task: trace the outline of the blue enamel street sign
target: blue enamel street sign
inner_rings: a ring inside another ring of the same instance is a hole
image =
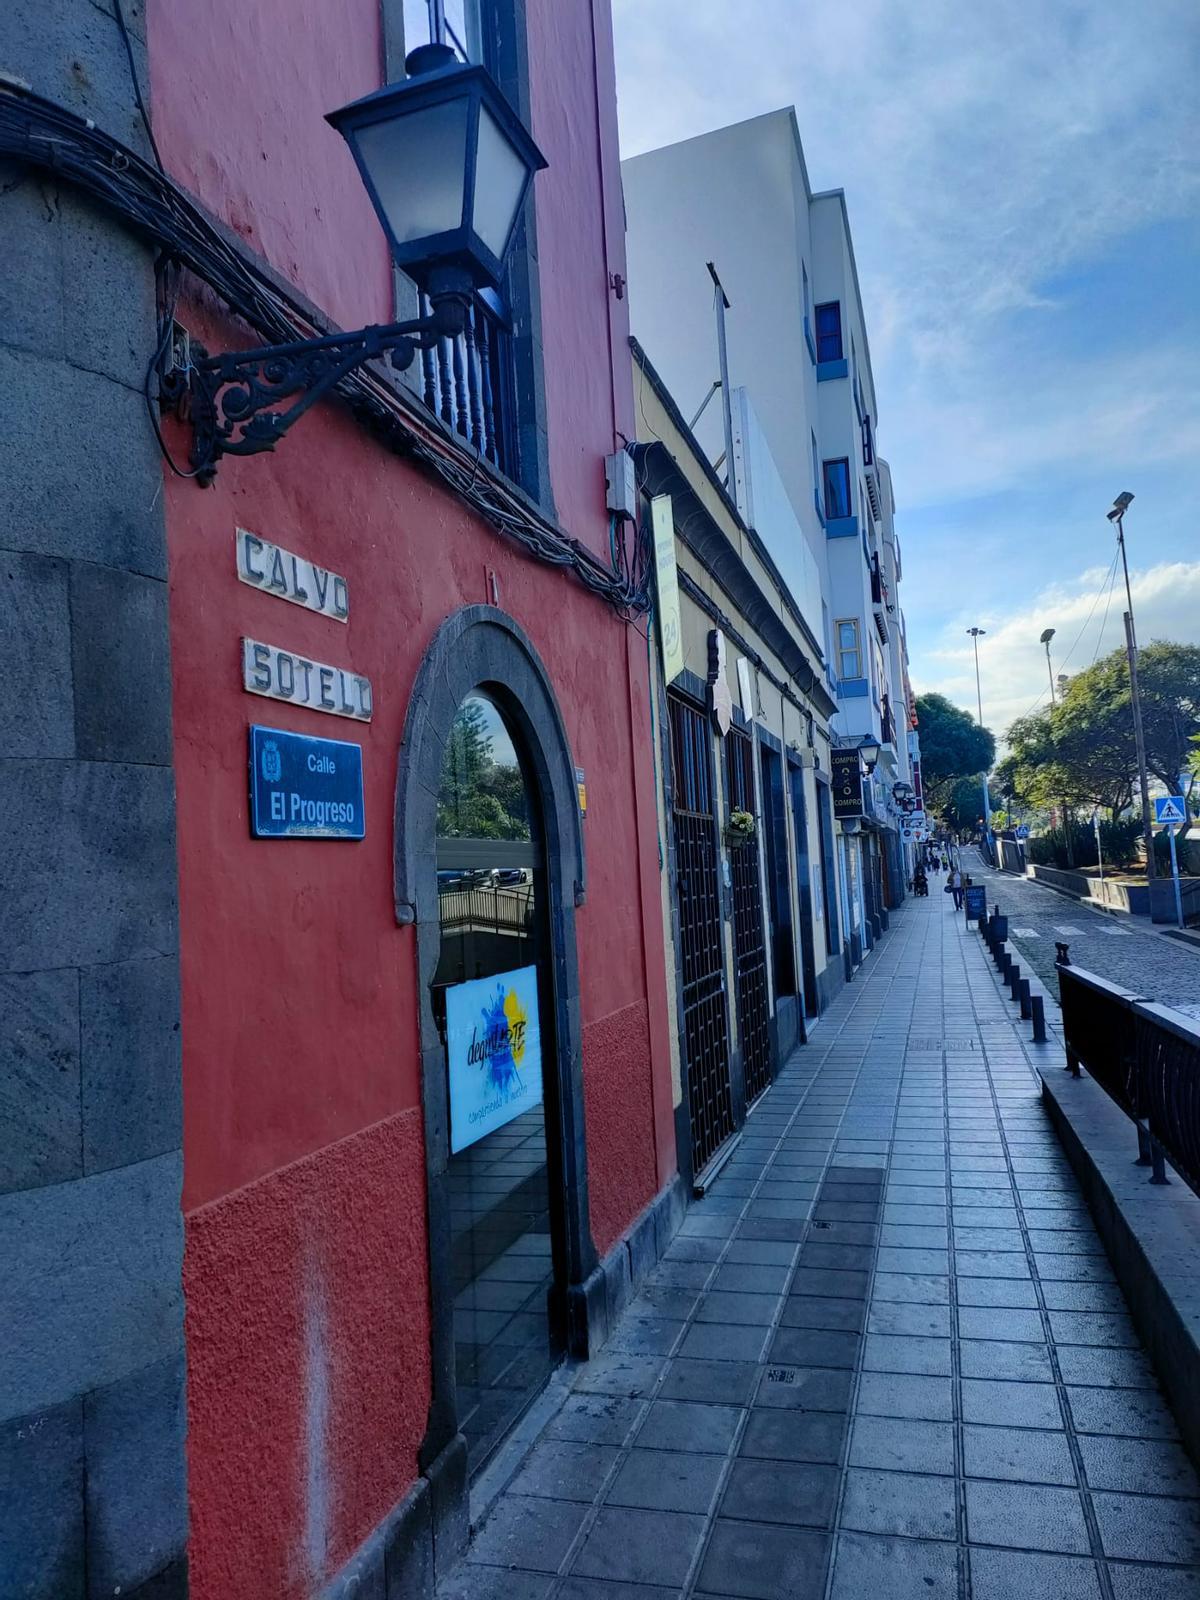
[[[365,832],[361,745],[308,736],[251,724],[250,731],[250,817],[253,837],[363,839]]]

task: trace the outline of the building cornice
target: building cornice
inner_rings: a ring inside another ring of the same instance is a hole
[[[713,516],[684,469],[662,439],[633,446],[640,486],[650,495],[670,494],[677,535],[720,587],[738,613],[766,645],[818,714],[827,719],[837,713],[838,704],[825,686],[820,666],[815,664],[748,569],[732,539]],[[735,640],[774,680],[776,675],[746,640]],[[730,507],[731,514],[741,532],[750,532]],[[681,574],[681,585],[690,592],[694,586]],[[789,594],[780,578],[781,596]],[[671,421],[682,423],[676,410]],[[655,387],[660,400],[664,392]],[[644,356],[635,345],[635,355]]]

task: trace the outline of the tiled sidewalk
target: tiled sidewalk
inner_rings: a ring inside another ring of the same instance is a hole
[[[601,1358],[579,1368],[571,1393],[487,1518],[443,1600],[661,1600],[681,1596],[784,1600],[942,1600],[1181,1600],[1200,1596],[1200,1491],[1057,1142],[1040,1108],[1024,1037],[974,935],[964,935],[945,895],[908,903],[856,982],[845,990],[751,1117],[741,1144],[711,1195],[693,1207],[665,1261]]]

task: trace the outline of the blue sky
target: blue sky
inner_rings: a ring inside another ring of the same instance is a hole
[[[878,444],[893,467],[914,684],[975,706],[968,624],[988,629],[981,651],[985,720],[999,731],[1047,691],[1041,629],[1055,627],[1054,670],[1073,671],[1122,642],[1122,592],[1101,596],[1116,546],[1104,514],[1120,489],[1137,496],[1126,520],[1139,637],[1200,641],[1200,8],[1194,0],[995,0],[983,7],[944,0],[635,0],[613,0],[623,155],[629,155],[794,103],[814,188],[845,187],[865,304],[879,407]]]

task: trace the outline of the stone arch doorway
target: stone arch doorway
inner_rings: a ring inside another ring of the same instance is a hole
[[[419,1466],[430,1482],[435,1521],[461,1523],[451,1542],[465,1536],[468,1453],[458,1392],[455,1326],[456,1266],[462,1283],[462,1247],[454,1197],[462,1175],[456,1170],[447,1053],[447,980],[459,976],[445,961],[438,859],[439,804],[449,749],[465,703],[480,705],[512,743],[529,803],[530,836],[543,886],[535,911],[534,945],[525,947],[538,971],[547,1157],[562,1342],[571,1352],[586,1353],[589,1298],[595,1293],[597,1259],[589,1222],[575,909],[584,902],[586,884],[582,828],[571,751],[549,675],[521,626],[497,608],[480,605],[460,609],[441,625],[427,650],[411,695],[400,752],[395,805],[394,888],[397,922],[416,926],[431,1302],[432,1398]]]

